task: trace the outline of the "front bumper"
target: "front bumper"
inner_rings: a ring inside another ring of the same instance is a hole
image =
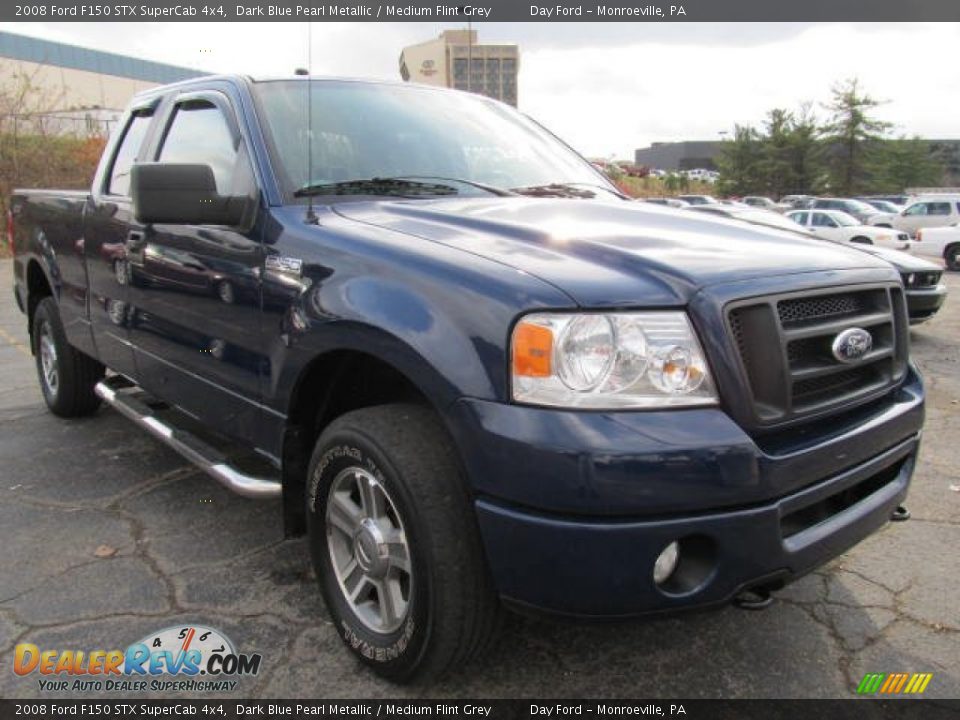
[[[916,459],[923,416],[923,393],[920,378],[911,370],[905,384],[885,399],[837,420],[834,429],[795,430],[787,437],[754,443],[718,410],[663,413],[568,413],[471,401],[460,402],[461,421],[474,417],[475,426],[458,437],[477,494],[476,511],[493,577],[504,600],[543,611],[585,617],[620,617],[725,604],[743,588],[783,584],[832,559],[882,526],[905,497]],[[653,564],[664,546],[679,539],[682,559],[671,579],[662,588],[653,582]]]
[[[905,292],[909,319],[911,325],[921,323],[933,317],[943,304],[947,295],[947,289],[944,284],[940,284],[935,287],[914,289],[907,288]]]

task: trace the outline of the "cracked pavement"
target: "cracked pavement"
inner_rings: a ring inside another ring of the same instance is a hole
[[[498,647],[485,659],[436,684],[397,687],[376,678],[351,658],[334,632],[312,576],[305,542],[282,537],[279,502],[252,501],[234,496],[108,408],[82,421],[63,421],[45,411],[28,351],[25,320],[12,301],[10,261],[0,261],[0,476],[0,523],[3,550],[0,562],[0,697],[41,697],[36,675],[21,679],[12,672],[13,646],[28,641],[43,648],[120,649],[152,632],[183,623],[201,623],[224,631],[240,651],[264,654],[260,676],[240,680],[234,697],[369,697],[850,697],[865,672],[933,672],[926,697],[960,697],[960,449],[953,444],[960,428],[960,274],[946,275],[953,296],[938,317],[913,332],[913,355],[927,376],[928,416],[923,448],[908,503],[913,520],[891,525],[828,565],[777,594],[778,602],[762,613],[735,609],[664,619],[600,625],[560,623],[510,616]]]

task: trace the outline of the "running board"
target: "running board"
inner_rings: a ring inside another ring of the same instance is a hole
[[[123,378],[116,376],[99,382],[95,387],[95,392],[104,402],[163,442],[230,490],[242,496],[255,499],[277,498],[281,496],[282,485],[278,480],[258,477],[242,472],[229,464],[225,455],[192,433],[174,427],[157,416],[151,408],[134,395],[140,389]]]

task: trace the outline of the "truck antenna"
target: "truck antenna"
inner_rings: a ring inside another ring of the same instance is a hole
[[[313,184],[313,179],[312,165],[313,155],[312,149],[313,139],[312,112],[312,22],[307,22],[307,37],[308,41],[306,77],[307,87],[307,140],[308,150],[307,185]],[[318,224],[318,217],[314,210],[312,193],[308,193],[308,207],[306,217],[306,221],[311,224]],[[298,69],[297,74],[303,74]]]

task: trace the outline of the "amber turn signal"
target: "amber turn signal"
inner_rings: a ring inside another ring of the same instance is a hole
[[[552,373],[552,360],[553,334],[551,330],[543,326],[525,322],[521,322],[516,326],[513,336],[513,346],[512,363],[514,376],[535,377],[549,377]]]

